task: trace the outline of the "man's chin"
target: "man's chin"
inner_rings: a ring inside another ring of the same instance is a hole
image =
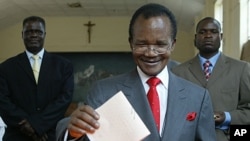
[[[160,69],[155,67],[150,67],[152,68],[143,68],[142,71],[146,74],[150,76],[155,76],[162,71]]]
[[[30,46],[25,48],[27,49],[27,50],[32,53],[39,53],[37,52],[41,51],[42,47],[34,46]]]

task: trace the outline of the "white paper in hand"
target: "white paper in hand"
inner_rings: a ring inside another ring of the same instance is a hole
[[[100,127],[96,132],[92,134],[88,133],[87,135],[91,141],[139,141],[143,139],[151,133],[149,131],[142,121],[129,102],[121,91],[120,91],[112,97],[106,102],[103,105],[96,109],[100,116],[99,123],[100,123]]]

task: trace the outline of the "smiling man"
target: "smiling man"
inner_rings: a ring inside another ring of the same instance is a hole
[[[73,94],[73,66],[69,61],[58,56],[48,53],[44,48],[44,42],[46,34],[45,22],[43,18],[35,16],[31,16],[23,19],[23,24],[22,37],[26,50],[19,54],[4,61],[0,66],[0,114],[7,126],[3,139],[3,141],[55,141],[55,131],[56,123],[63,117],[66,110],[71,101]]]
[[[176,42],[177,27],[174,15],[168,8],[158,4],[147,4],[138,9],[134,14],[130,22],[129,29],[129,41],[133,56],[137,66],[135,69],[130,72],[98,81],[92,88],[89,93],[84,105],[79,106],[72,114],[69,118],[60,121],[57,126],[58,140],[64,140],[77,139],[87,141],[86,132],[93,133],[101,126],[99,120],[102,116],[97,113],[94,109],[98,108],[119,91],[123,92],[128,100],[149,130],[151,134],[142,141],[215,141],[215,134],[214,127],[212,106],[209,95],[207,90],[183,79],[174,75],[168,68],[167,64]],[[156,86],[149,86],[155,82],[159,84]],[[153,98],[157,101],[152,101]]]

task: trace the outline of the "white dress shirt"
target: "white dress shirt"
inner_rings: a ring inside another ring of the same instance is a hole
[[[2,141],[3,135],[4,137],[5,129],[7,127],[5,123],[3,121],[1,117],[0,118],[0,141]]]
[[[160,135],[161,135],[164,123],[166,113],[167,109],[168,90],[169,78],[168,70],[167,65],[156,77],[160,79],[161,81],[160,85],[159,83],[156,88],[159,96],[160,104],[160,132],[159,130]],[[151,77],[142,72],[142,71],[138,66],[137,69],[140,77],[145,90],[146,95],[149,89],[149,85],[147,84],[147,80]]]
[[[26,53],[29,59],[31,66],[32,67],[34,66],[32,66],[34,63],[34,58],[33,60],[32,56],[35,55],[30,52],[26,50]],[[44,48],[39,52],[37,54],[39,57],[39,61],[38,59],[39,65],[41,65],[43,56],[44,54]],[[40,67],[39,66],[39,68],[40,68]]]

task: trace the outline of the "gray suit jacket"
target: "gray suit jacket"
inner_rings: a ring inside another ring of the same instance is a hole
[[[140,117],[151,133],[148,137],[146,137],[143,141],[210,141],[215,141],[215,137],[213,115],[212,106],[209,95],[207,90],[176,76],[169,71],[169,87],[168,104],[164,127],[163,132],[161,138],[156,127],[148,102],[146,94],[138,74],[136,70],[128,73],[98,81],[96,84],[94,84],[86,100],[86,103],[94,108],[96,108],[100,106],[120,90],[124,93],[126,97]],[[58,123],[57,137],[60,137],[63,132],[68,121],[67,119],[63,119],[65,120]],[[187,120],[187,115],[191,112],[196,112],[197,114],[195,120],[191,121]]]
[[[197,56],[190,60],[172,69],[173,73],[199,85],[207,89],[210,93],[213,105],[213,109],[216,111],[225,111],[230,112],[231,118],[231,124],[250,124],[250,67],[249,63],[230,58],[222,54],[221,54],[216,63],[210,76],[209,81],[206,81],[200,64],[199,57]],[[216,130],[217,134],[217,141],[226,141],[228,140],[226,136],[228,133],[224,131],[220,130]]]

